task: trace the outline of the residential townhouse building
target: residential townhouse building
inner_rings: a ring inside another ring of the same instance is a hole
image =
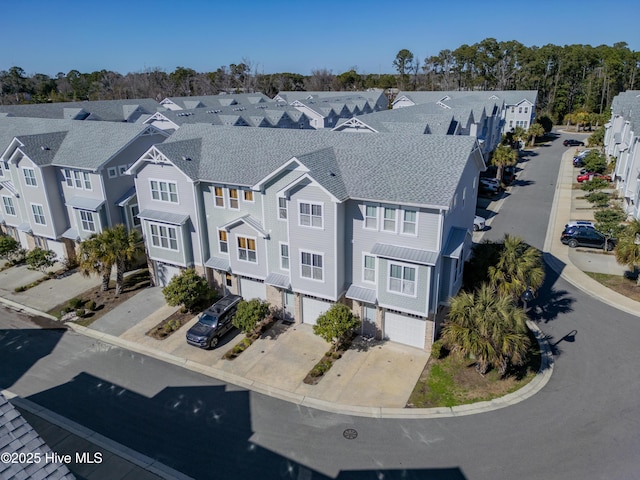
[[[615,159],[615,169],[613,175],[618,193],[623,200],[623,207],[628,215],[640,220],[640,90],[622,92],[614,98],[611,109],[612,113],[611,119],[605,126],[604,148],[608,157]]]
[[[474,137],[388,134],[365,136],[326,131],[275,130],[188,124],[181,127],[167,142],[152,146],[128,171],[135,177],[142,228],[154,281],[162,286],[183,268],[193,267],[219,290],[267,300],[295,322],[312,323],[335,302],[346,302],[363,320],[363,331],[420,348],[430,348],[442,310],[461,285],[463,263],[470,250],[479,172],[485,168],[482,153]]]
[[[464,135],[475,136],[480,143],[483,153],[487,155],[494,150],[501,140],[501,104],[490,100],[482,102],[468,102],[460,99],[449,103],[439,102],[426,103],[367,114],[340,121],[333,131],[369,132],[393,132],[423,134],[450,135]]]
[[[439,103],[445,105],[449,105],[456,101],[469,105],[476,102],[491,101],[498,103],[502,103],[500,111],[501,122],[498,130],[503,134],[519,126],[526,130],[536,119],[537,90],[524,91],[514,90],[512,91],[446,91],[412,92],[399,92],[392,104],[393,109],[429,103]]]
[[[280,92],[274,97],[274,101],[290,105],[302,112],[311,119],[312,128],[334,128],[340,119],[347,119],[364,114],[388,109],[388,100],[381,89],[371,89],[366,91],[350,92],[294,92],[286,91]]]
[[[163,110],[179,111],[184,110],[205,109],[218,109],[228,107],[234,107],[243,106],[248,107],[262,104],[273,103],[273,100],[264,94],[259,92],[253,93],[226,94],[194,96],[186,96],[168,97],[159,102]]]
[[[83,122],[60,120],[4,117],[0,119],[0,198],[1,204],[0,230],[18,240],[23,248],[31,249],[36,246],[54,251],[60,260],[74,257],[78,242],[115,224],[124,223],[130,228],[136,228],[139,218],[133,179],[124,172],[145,150],[167,138],[168,134],[149,126],[110,122]]]

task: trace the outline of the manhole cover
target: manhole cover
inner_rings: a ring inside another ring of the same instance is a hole
[[[345,429],[343,433],[344,438],[351,440],[356,439],[358,435],[358,432],[354,429]]]

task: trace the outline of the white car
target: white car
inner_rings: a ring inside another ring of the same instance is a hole
[[[477,216],[475,216],[474,221],[474,225],[473,227],[474,231],[482,231],[485,229],[486,225],[486,221],[483,217]]]

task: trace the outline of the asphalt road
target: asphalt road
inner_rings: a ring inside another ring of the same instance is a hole
[[[94,430],[196,478],[251,479],[289,478],[298,480],[323,478],[358,479],[627,479],[640,477],[640,381],[639,318],[619,312],[590,298],[549,271],[546,285],[540,290],[538,324],[548,336],[557,354],[553,377],[541,392],[520,404],[492,412],[455,418],[420,420],[383,420],[332,414],[298,406],[222,384],[204,376],[68,332],[32,329],[20,320],[11,320],[5,310],[0,312],[0,385]],[[501,238],[505,232],[520,235],[537,248],[543,246],[562,148],[560,139],[552,146],[538,149],[538,155],[529,160],[485,237]]]

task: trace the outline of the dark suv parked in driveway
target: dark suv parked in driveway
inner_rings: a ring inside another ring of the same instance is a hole
[[[203,312],[200,316],[197,323],[189,329],[186,335],[187,344],[203,348],[215,348],[223,335],[233,328],[232,320],[236,312],[237,305],[243,297],[236,295],[227,295]]]
[[[604,235],[591,227],[583,226],[569,226],[561,233],[561,242],[572,248],[580,246],[604,249],[606,243],[607,250],[610,251],[614,249],[615,245],[615,239],[609,239],[605,242],[606,239]]]

